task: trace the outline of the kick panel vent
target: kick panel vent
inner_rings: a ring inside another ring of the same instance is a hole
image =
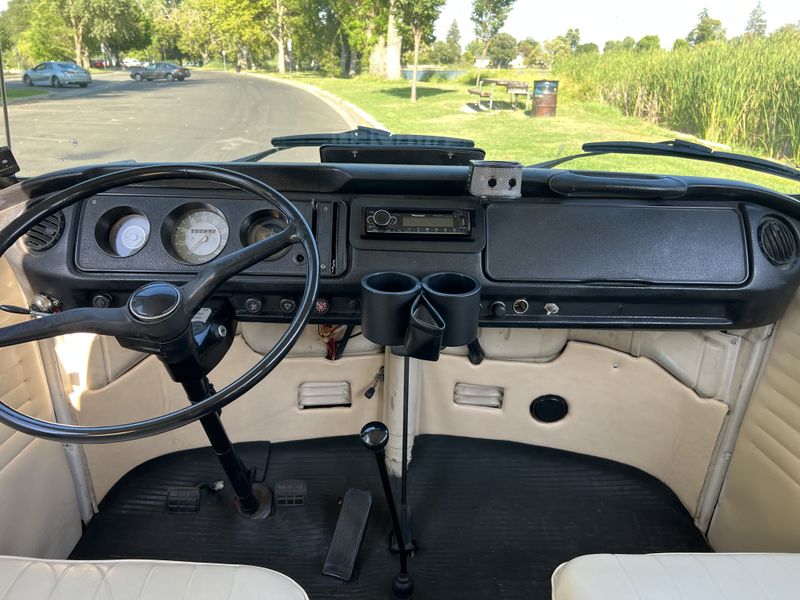
[[[62,212],[58,212],[44,219],[33,226],[22,238],[22,243],[27,250],[35,252],[41,252],[52,248],[58,241],[63,233],[65,224],[64,216]]]
[[[761,250],[772,264],[783,268],[794,263],[797,256],[797,240],[795,234],[785,222],[773,217],[768,217],[761,222],[758,232],[759,245]]]

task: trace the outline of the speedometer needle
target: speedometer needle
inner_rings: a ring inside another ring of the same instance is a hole
[[[188,250],[193,251],[202,244],[209,240],[209,234],[205,234],[191,247]]]

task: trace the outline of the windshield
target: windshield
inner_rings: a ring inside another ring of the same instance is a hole
[[[111,5],[106,0],[0,0],[0,36],[12,148],[24,177],[77,166],[120,161],[229,161],[263,152],[275,136],[348,131],[363,125],[393,132],[469,139],[491,159],[533,164],[580,152],[585,142],[691,140],[718,150],[738,152],[795,166],[800,158],[800,10],[785,1],[680,0],[641,8],[640,2],[573,0],[550,4],[507,0],[117,0]],[[558,168],[711,176],[749,181],[790,193],[800,193],[800,184],[731,166],[670,157],[609,154],[576,160]],[[266,161],[320,161],[319,149],[305,146],[264,157]]]

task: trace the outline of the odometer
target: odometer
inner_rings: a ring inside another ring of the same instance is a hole
[[[171,236],[171,245],[176,258],[188,264],[203,264],[211,260],[220,254],[228,240],[229,230],[228,224],[223,215],[216,211],[208,208],[199,208],[187,212],[177,218]]]

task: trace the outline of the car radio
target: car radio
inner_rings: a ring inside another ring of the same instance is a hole
[[[409,209],[366,208],[365,213],[365,231],[368,236],[413,236],[417,237],[438,236],[470,236],[472,228],[472,222],[470,211],[461,209],[432,211]]]

